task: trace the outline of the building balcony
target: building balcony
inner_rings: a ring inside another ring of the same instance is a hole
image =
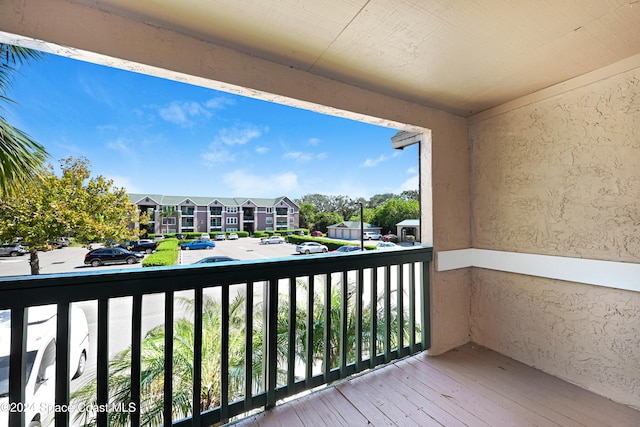
[[[217,266],[185,266],[0,279],[0,308],[11,310],[11,324],[8,392],[9,402],[25,402],[26,371],[25,357],[29,350],[28,307],[54,304],[57,310],[55,379],[71,378],[77,366],[70,358],[74,326],[70,314],[76,306],[87,312],[95,360],[80,382],[94,384],[89,399],[93,404],[132,409],[121,415],[133,426],[144,425],[153,413],[157,417],[146,425],[203,426],[239,420],[239,425],[505,425],[595,425],[638,426],[640,413],[472,343],[433,358],[426,355],[431,343],[430,280],[432,248],[412,247],[399,250],[236,262]],[[55,405],[78,405],[76,381],[55,381]],[[24,411],[8,413],[10,425],[28,425],[31,420]],[[61,411],[54,414],[56,425],[66,426],[77,413]],[[95,413],[97,425],[106,427],[112,415],[106,412]],[[317,392],[287,403],[283,402],[310,390]],[[115,329],[119,338],[126,337],[124,348],[114,338]],[[120,366],[124,376],[114,371]],[[123,394],[127,404],[120,405]]]

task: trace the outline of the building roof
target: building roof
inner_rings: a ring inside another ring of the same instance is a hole
[[[358,221],[344,221],[339,223],[328,226],[328,228],[343,228],[356,229],[360,229],[360,222]],[[366,229],[380,229],[382,228],[365,222],[362,226]]]
[[[396,224],[396,226],[413,227],[420,227],[420,220],[418,219],[408,219],[401,221],[402,222]]]
[[[217,205],[239,207],[248,203],[260,207],[271,207],[276,206],[282,202],[287,206],[298,207],[292,200],[285,196],[272,198],[246,197],[220,197],[184,196],[164,195],[158,194],[128,193],[129,201],[136,204],[148,198],[150,202],[154,202],[159,205],[164,206],[175,206],[185,204],[192,204],[196,206],[202,206]]]

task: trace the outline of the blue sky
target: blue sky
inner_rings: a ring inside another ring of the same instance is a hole
[[[68,156],[88,158],[93,175],[103,175],[131,193],[231,197],[275,197],[284,195],[295,198],[312,193],[370,198],[373,194],[418,190],[418,153],[415,145],[401,151],[391,149],[391,137],[398,131],[190,85],[46,54],[44,59],[21,67],[7,95],[18,104],[3,106],[8,121],[31,136],[48,150],[52,164]]]

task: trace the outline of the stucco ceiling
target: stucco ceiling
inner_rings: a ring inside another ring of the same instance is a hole
[[[437,107],[465,116],[481,111],[640,53],[640,1],[618,0],[263,0],[256,1],[220,0],[75,0],[75,2],[232,48],[274,62],[424,105]]]

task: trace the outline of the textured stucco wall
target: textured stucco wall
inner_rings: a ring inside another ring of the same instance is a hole
[[[472,340],[549,373],[579,385],[618,402],[640,408],[640,293],[533,277],[528,277],[482,269],[474,269],[472,275]]]
[[[638,263],[640,259],[640,68],[470,125],[471,156],[472,246],[477,248]],[[472,274],[470,323],[472,340],[623,403],[640,408],[640,293],[485,270],[475,269]]]
[[[470,127],[473,155],[472,170],[473,246],[479,248],[640,263],[640,70],[635,70],[481,122]]]

